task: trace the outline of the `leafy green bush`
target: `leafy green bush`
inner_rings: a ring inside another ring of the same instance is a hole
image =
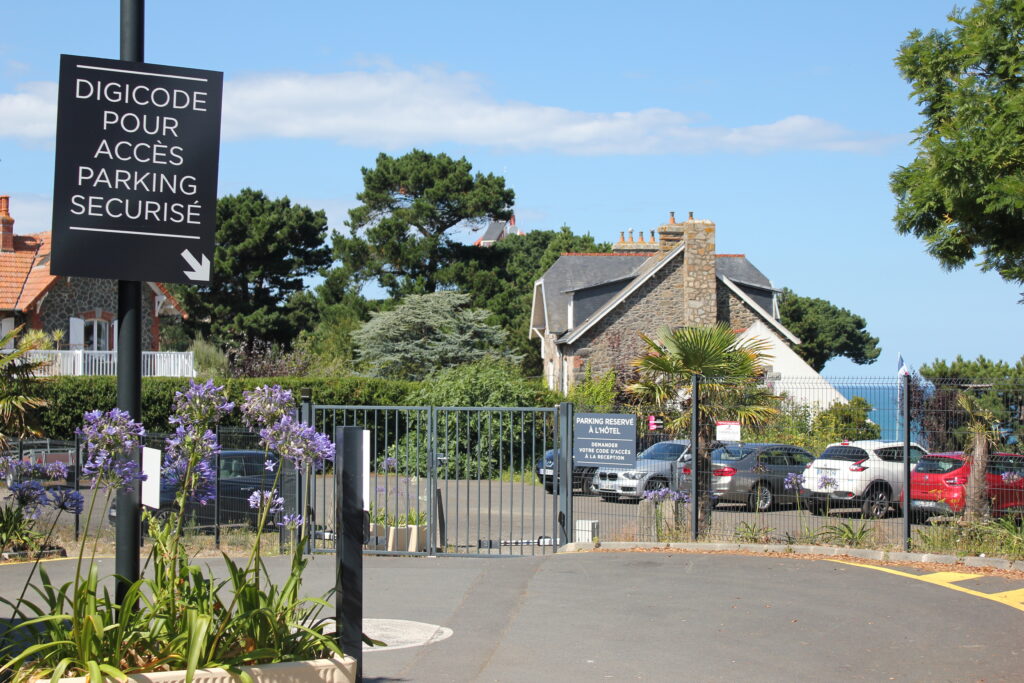
[[[301,388],[311,388],[314,402],[327,405],[407,405],[409,394],[419,387],[419,383],[361,377],[310,378],[306,377],[278,377],[269,379],[241,378],[218,380],[217,384],[224,384],[229,398],[236,402],[241,401],[243,392],[267,384],[277,384],[292,391],[298,399]],[[48,402],[47,410],[40,411],[40,428],[45,436],[56,439],[74,439],[75,429],[81,425],[83,413],[92,410],[108,411],[117,405],[116,377],[63,376],[44,382],[40,393]],[[188,378],[161,378],[142,379],[142,422],[150,432],[167,432],[171,429],[167,419],[171,413],[175,393],[188,387]],[[225,421],[230,427],[240,424],[236,416],[233,421]]]

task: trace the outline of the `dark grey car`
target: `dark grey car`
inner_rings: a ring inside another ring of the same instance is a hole
[[[802,477],[807,465],[815,458],[811,453],[800,447],[774,443],[751,443],[720,446],[712,451],[712,490],[719,503],[744,503],[750,511],[764,512],[777,506],[795,504],[802,489]],[[682,478],[684,489],[690,485],[688,467]]]

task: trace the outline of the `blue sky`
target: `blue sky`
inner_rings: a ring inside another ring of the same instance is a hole
[[[891,61],[910,29],[943,27],[952,4],[941,0],[833,2],[658,2],[378,3],[149,0],[145,54],[148,62],[224,71],[225,91],[219,194],[252,187],[327,211],[332,228],[340,229],[361,185],[360,167],[372,164],[379,151],[399,155],[414,147],[467,157],[479,171],[501,174],[516,191],[517,224],[525,230],[569,226],[605,242],[617,239],[621,229],[649,230],[666,221],[669,211],[716,221],[719,253],[744,253],[779,287],[828,300],[863,316],[884,350],[878,363],[867,366],[832,360],[824,373],[833,376],[894,376],[900,351],[911,366],[959,355],[1016,361],[1024,338],[1020,289],[974,267],[945,273],[915,239],[894,234],[888,174],[913,157],[912,133],[919,115]],[[118,57],[118,2],[8,3],[0,49],[0,193],[9,194],[18,233],[48,229],[53,177],[53,139],[59,54]]]

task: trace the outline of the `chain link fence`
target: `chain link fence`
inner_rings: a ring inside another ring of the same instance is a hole
[[[576,540],[629,541],[731,541],[747,543],[812,544],[966,554],[980,553],[1024,557],[1024,538],[1019,521],[1024,511],[1024,384],[989,380],[931,380],[910,376],[875,380],[791,380],[785,383],[697,382],[695,411],[692,388],[681,390],[677,403],[659,410],[629,409],[639,415],[638,428],[645,428],[650,414],[669,427],[637,440],[640,455],[635,466],[595,468],[592,489],[578,493],[572,501]]]

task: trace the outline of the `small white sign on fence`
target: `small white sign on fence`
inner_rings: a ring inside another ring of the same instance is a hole
[[[716,421],[716,440],[721,441],[741,441],[741,426],[739,421]]]
[[[141,503],[149,508],[160,509],[160,487],[161,453],[159,449],[144,447],[142,455],[142,471],[147,475],[141,486]]]

